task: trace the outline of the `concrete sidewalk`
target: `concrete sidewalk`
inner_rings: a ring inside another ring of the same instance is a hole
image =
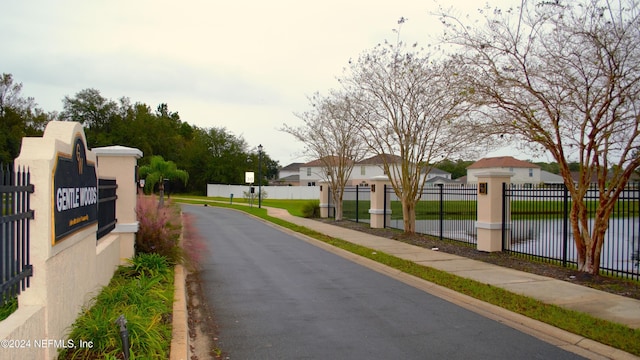
[[[502,267],[483,262],[407,244],[402,242],[336,226],[309,219],[292,216],[285,209],[267,208],[269,215],[316,231],[340,239],[376,250],[423,265],[505,289],[511,292],[537,299],[543,302],[590,314],[595,317],[626,325],[635,329],[640,328],[640,301],[559,280]]]

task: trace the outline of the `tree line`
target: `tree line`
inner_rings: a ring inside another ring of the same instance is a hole
[[[133,102],[125,96],[116,101],[103,97],[97,89],[83,89],[72,97],[66,95],[62,101],[64,109],[60,112],[46,112],[38,107],[35,99],[22,96],[22,84],[14,81],[12,74],[3,73],[0,79],[0,162],[7,164],[12,162],[19,154],[22,136],[42,136],[47,123],[53,120],[76,121],[84,125],[88,148],[116,145],[139,148],[145,156],[138,162],[140,166],[148,165],[154,156],[161,156],[167,161],[172,161],[188,173],[189,180],[186,185],[177,182],[170,184],[172,191],[205,194],[207,183],[243,184],[246,170],[258,173],[258,153],[241,138],[230,133],[224,128],[204,128],[192,125],[182,120],[177,112],[171,111],[165,102],[152,109],[149,105],[139,102]],[[263,152],[262,163],[263,184],[267,184],[269,179],[276,178],[280,165]]]

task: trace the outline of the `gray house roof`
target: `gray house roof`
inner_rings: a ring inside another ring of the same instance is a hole
[[[439,183],[448,184],[459,184],[459,182],[458,181],[447,178],[440,176],[436,176],[434,177],[429,179],[424,183],[429,184],[435,184]],[[443,172],[447,174],[449,173],[445,172]]]
[[[544,170],[541,170],[540,175],[540,180],[542,183],[549,184],[558,184],[565,183],[563,179],[560,175],[554,174]]]
[[[280,169],[280,171],[298,171],[303,163],[299,162],[294,162]]]

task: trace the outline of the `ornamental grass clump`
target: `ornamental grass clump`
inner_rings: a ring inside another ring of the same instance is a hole
[[[150,254],[154,253],[164,256],[173,264],[181,262],[183,256],[179,243],[181,231],[181,225],[180,210],[177,206],[171,205],[162,207],[158,207],[158,203],[155,196],[139,196],[137,202],[136,213],[139,224],[135,245],[136,254],[145,253]]]
[[[302,205],[301,211],[303,215],[303,217],[308,218],[319,218],[320,216],[320,212],[319,201],[317,200],[314,200],[306,202]]]
[[[116,321],[122,314],[125,318],[130,346],[130,359],[168,359],[170,350],[174,287],[173,268],[166,259],[156,254],[140,254],[130,261],[130,265],[120,267],[108,285],[103,288],[93,299],[90,306],[84,308],[70,329],[67,344],[74,344],[59,351],[58,358],[62,360],[81,359],[123,359],[123,348],[119,327]]]

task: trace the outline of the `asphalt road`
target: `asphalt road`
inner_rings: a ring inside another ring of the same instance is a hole
[[[194,223],[207,245],[207,253],[203,256],[201,277],[205,295],[219,327],[219,347],[233,359],[576,359],[580,357],[513,329],[321,249],[240,212],[221,208],[184,205],[183,210],[194,215]]]

